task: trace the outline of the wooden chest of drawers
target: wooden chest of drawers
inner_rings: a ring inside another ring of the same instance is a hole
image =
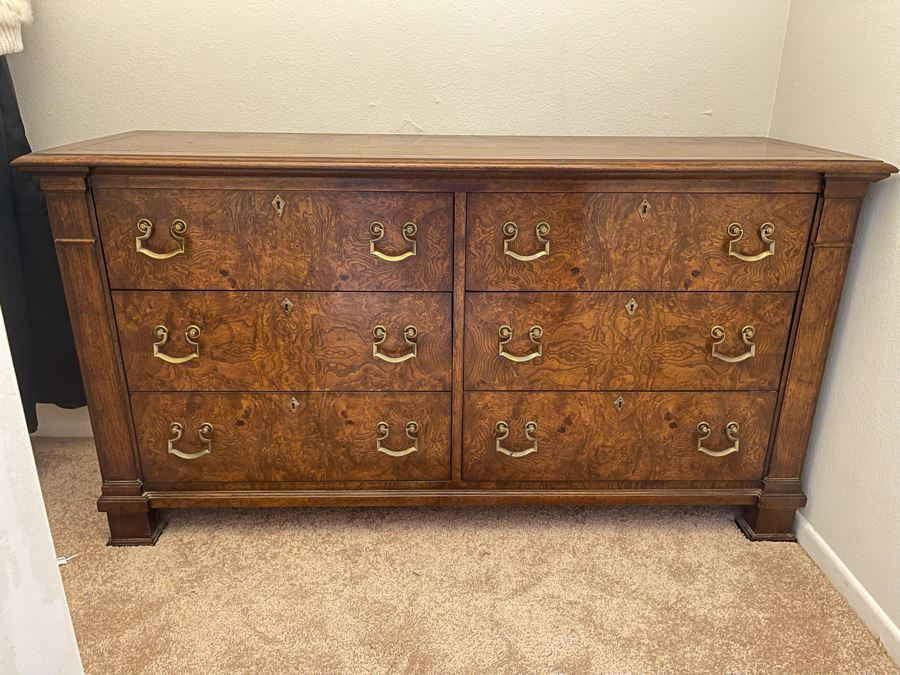
[[[38,174],[46,194],[81,360],[103,479],[99,508],[108,514],[113,545],[154,543],[163,526],[160,509],[180,507],[560,503],[744,504],[738,524],[752,539],[790,539],[794,512],[805,503],[800,474],[858,213],[868,185],[897,170],[883,162],[765,139],[664,139],[356,136],[134,132],[36,153],[16,161],[20,168]]]

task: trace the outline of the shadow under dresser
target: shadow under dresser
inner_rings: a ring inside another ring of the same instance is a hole
[[[108,514],[112,544],[153,544],[164,528],[160,509],[221,506],[335,506],[551,504],[743,504],[738,524],[751,539],[791,540],[795,510],[805,504],[800,476],[859,209],[870,184],[897,170],[884,162],[763,138],[666,138],[395,136],[154,132],[141,130],[37,152],[15,161],[17,168],[39,175],[48,205],[82,369],[103,480],[98,508]]]

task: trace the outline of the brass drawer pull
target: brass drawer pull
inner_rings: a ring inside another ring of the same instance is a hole
[[[379,351],[379,347],[386,339],[386,328],[382,325],[376,325],[373,329],[373,333],[375,340],[372,346],[372,351],[373,357],[392,363],[398,363],[417,357],[417,330],[414,325],[410,325],[405,328],[403,332],[405,342],[410,348],[409,352],[401,356],[390,356]]]
[[[737,422],[730,422],[726,425],[725,430],[727,437],[733,442],[732,446],[720,451],[715,451],[708,448],[704,447],[703,443],[708,439],[711,433],[710,425],[706,421],[702,421],[697,425],[698,443],[698,451],[713,457],[722,457],[739,451],[739,442],[738,435],[740,428]]]
[[[550,243],[547,237],[550,231],[550,225],[544,221],[537,223],[535,227],[535,234],[538,241],[543,244],[543,248],[534,254],[526,255],[522,255],[514,251],[510,250],[509,245],[518,237],[518,227],[515,222],[509,221],[503,225],[502,229],[503,233],[506,238],[503,244],[503,253],[520,261],[531,261],[550,254]]]
[[[380,420],[377,425],[377,429],[376,450],[387,455],[394,457],[403,457],[419,450],[419,442],[418,438],[419,426],[417,422],[413,421],[408,421],[405,427],[406,436],[414,443],[411,446],[403,450],[392,450],[383,446],[382,441],[386,440],[390,433],[389,423]]]
[[[144,247],[144,243],[149,239],[152,234],[153,226],[152,222],[146,218],[142,218],[137,223],[137,228],[142,234],[136,237],[136,251],[151,258],[160,260],[174,257],[185,252],[185,239],[184,235],[187,229],[187,225],[185,221],[181,219],[175,219],[170,228],[170,233],[172,237],[178,244],[178,248],[173,251],[165,253],[158,253],[149,249]]]
[[[402,236],[410,245],[410,250],[398,255],[391,255],[383,253],[376,248],[377,243],[383,239],[385,231],[385,225],[378,221],[373,221],[370,226],[370,231],[373,237],[370,241],[370,254],[387,261],[393,262],[400,261],[412,256],[415,256],[417,252],[417,244],[415,238],[417,231],[417,225],[413,222],[409,222],[405,223],[402,229]]]
[[[760,228],[760,237],[768,246],[767,250],[755,255],[748,255],[742,254],[734,250],[734,245],[738,243],[743,237],[744,231],[739,222],[733,222],[728,225],[727,232],[733,238],[729,241],[728,248],[728,255],[739,259],[746,262],[752,262],[761,260],[769,256],[774,255],[775,249],[775,242],[771,238],[774,233],[775,225],[770,222],[764,222]]]
[[[524,426],[524,433],[527,440],[531,442],[531,446],[522,451],[513,451],[507,448],[503,447],[502,442],[509,436],[509,427],[507,422],[503,421],[498,421],[495,427],[496,437],[495,445],[496,451],[513,458],[519,458],[537,452],[538,448],[538,443],[536,436],[537,424],[533,421],[527,422]]]
[[[206,445],[203,449],[194,453],[186,453],[173,446],[182,438],[183,426],[180,422],[172,422],[170,426],[170,431],[171,437],[168,441],[168,453],[186,460],[192,460],[212,452],[212,444],[213,426],[207,422],[202,423],[198,429],[198,434],[201,440]]]
[[[749,349],[742,354],[735,356],[724,355],[718,351],[718,347],[724,343],[726,336],[724,327],[720,325],[716,325],[711,328],[710,334],[714,341],[711,348],[711,353],[713,357],[725,362],[732,363],[740,362],[755,356],[756,345],[751,341],[755,334],[755,329],[751,326],[745,326],[741,331],[742,340]]]
[[[499,327],[499,355],[513,362],[527,362],[538,357],[542,356],[542,345],[541,340],[543,333],[542,327],[538,325],[533,326],[528,330],[529,339],[536,348],[535,350],[527,354],[520,356],[515,355],[505,351],[504,346],[509,343],[512,338],[512,328],[506,324]]]
[[[159,349],[167,343],[169,333],[167,327],[163,325],[157,325],[154,329],[154,333],[158,341],[153,344],[153,356],[169,363],[178,364],[187,362],[200,357],[200,347],[197,341],[200,335],[200,328],[195,325],[190,325],[185,332],[185,339],[193,348],[193,353],[179,357],[173,357],[161,352]]]

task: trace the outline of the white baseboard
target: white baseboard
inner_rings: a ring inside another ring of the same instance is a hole
[[[66,437],[89,438],[93,436],[87,408],[65,409],[49,404],[42,404],[37,404],[38,428],[33,436],[46,437]]]
[[[900,664],[900,629],[884,611],[807,519],[798,513],[796,517],[796,534],[797,540],[823,572],[846,599],[869,629],[878,636],[895,663]]]

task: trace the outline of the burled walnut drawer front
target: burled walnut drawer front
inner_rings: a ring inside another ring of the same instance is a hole
[[[584,393],[495,392],[466,394],[463,443],[463,479],[473,481],[729,480],[749,480],[761,478],[776,397],[775,392],[639,393],[622,392]]]
[[[797,290],[816,199],[814,194],[535,193],[531,194],[470,193],[467,201],[467,289],[479,290]]]
[[[238,292],[194,291],[113,291],[113,300],[128,383],[131,390],[204,390],[208,391],[277,390],[450,390],[451,364],[451,295],[446,293]]]
[[[94,196],[109,279],[112,288],[355,290],[450,290],[451,285],[453,194],[433,193],[263,191],[259,190],[97,189]]]
[[[450,394],[444,393],[377,394],[373,393],[299,393],[267,394],[133,393],[131,399],[144,479],[151,482],[423,480],[448,480],[450,471]]]
[[[692,389],[715,390],[744,389],[767,390],[778,389],[794,301],[792,293],[637,293],[469,293],[466,297],[465,385],[467,389]]]

